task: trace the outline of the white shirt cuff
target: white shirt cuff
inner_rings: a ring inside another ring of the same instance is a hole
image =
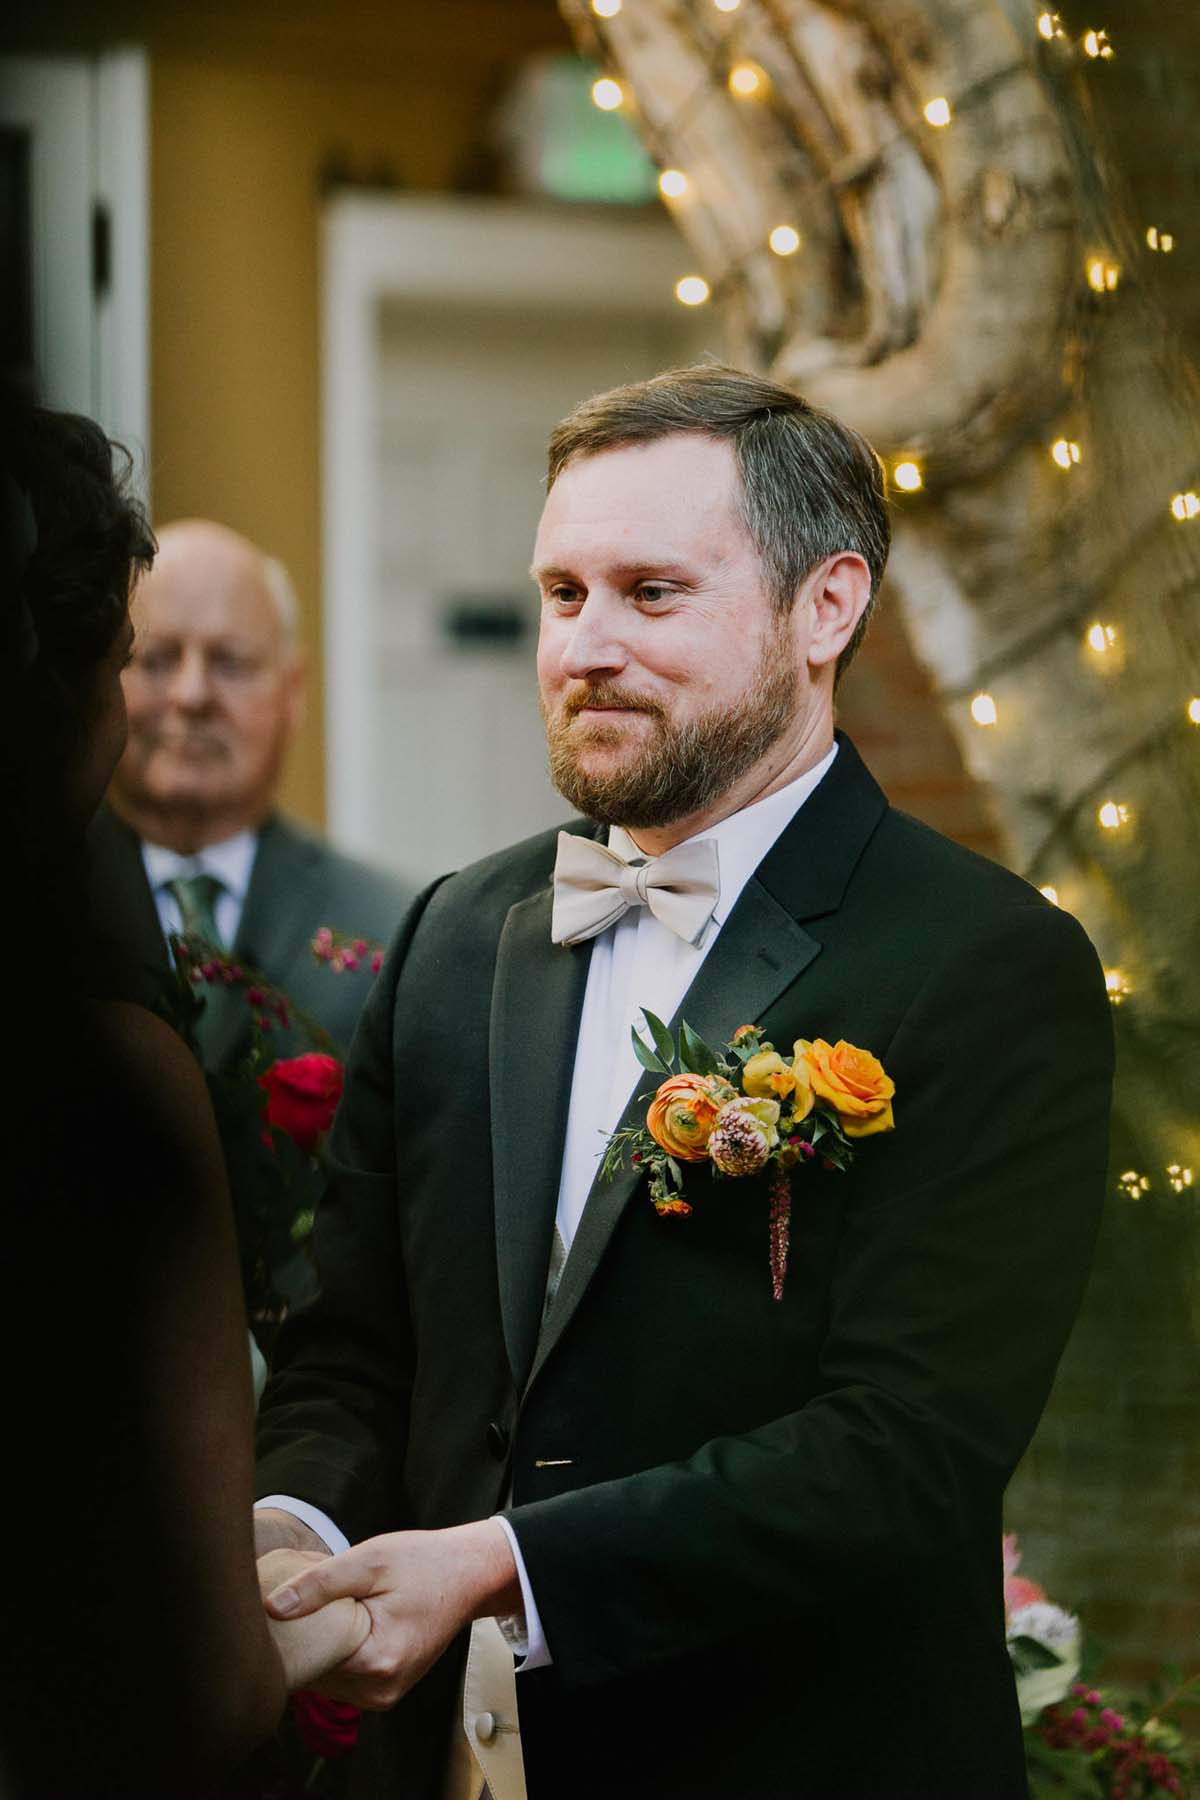
[[[509,1521],[500,1515],[493,1516],[504,1530],[514,1557],[521,1593],[524,1616],[508,1615],[497,1618],[497,1625],[516,1658],[518,1673],[552,1665],[553,1660],[544,1636],[540,1618],[517,1537]]]
[[[255,1502],[255,1511],[267,1508],[281,1510],[294,1516],[316,1533],[334,1556],[350,1548],[349,1540],[321,1510],[305,1502],[286,1495],[270,1495]]]

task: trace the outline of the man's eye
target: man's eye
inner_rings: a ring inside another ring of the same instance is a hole
[[[213,653],[210,659],[210,672],[217,677],[234,680],[248,679],[256,673],[260,664],[257,658],[232,651],[219,651]]]
[[[135,646],[132,652],[132,659],[139,670],[149,676],[161,676],[169,672],[178,660],[177,656],[172,652],[160,649],[140,649]]]
[[[559,585],[549,590],[547,597],[556,604],[562,605],[578,603],[581,597],[578,589],[572,587]]]
[[[664,585],[652,583],[643,583],[638,590],[638,596],[639,600],[652,604],[660,602],[670,597],[672,590]]]

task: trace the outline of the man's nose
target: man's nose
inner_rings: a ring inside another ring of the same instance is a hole
[[[622,616],[619,608],[599,594],[589,594],[572,621],[563,647],[562,672],[571,680],[581,680],[597,674],[614,674],[625,668],[629,658],[629,650],[622,627]]]
[[[212,695],[211,682],[207,659],[202,649],[197,646],[188,646],[183,652],[173,672],[169,688],[169,697],[173,704],[187,711],[202,710],[210,703]]]

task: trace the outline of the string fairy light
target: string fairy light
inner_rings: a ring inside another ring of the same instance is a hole
[[[1114,49],[1109,38],[1107,31],[1093,29],[1086,32],[1082,40],[1082,47],[1086,56],[1093,60],[1110,60],[1114,54]]]
[[[728,14],[737,11],[741,3],[741,0],[714,0],[714,5],[718,11]]]
[[[915,460],[906,459],[896,463],[892,471],[892,480],[895,486],[905,493],[917,492],[923,487],[924,481],[922,468]]]
[[[1120,280],[1120,266],[1100,256],[1093,256],[1088,261],[1086,269],[1088,283],[1094,292],[1101,294],[1115,292]]]
[[[1200,514],[1200,499],[1194,491],[1176,493],[1170,504],[1170,509],[1173,516],[1178,522],[1186,522]]]
[[[1050,446],[1050,455],[1058,467],[1069,472],[1072,467],[1079,464],[1082,459],[1081,447],[1077,442],[1061,437]]]
[[[1118,1188],[1128,1199],[1139,1200],[1150,1190],[1151,1184],[1149,1178],[1136,1170],[1131,1169],[1123,1172],[1118,1180]]]
[[[591,0],[592,11],[599,17],[605,19],[610,19],[617,16],[621,11],[623,0]]]
[[[770,249],[778,256],[786,257],[796,253],[799,249],[802,241],[799,232],[791,225],[779,224],[770,232],[768,241]]]
[[[710,298],[711,290],[709,284],[703,277],[692,275],[681,278],[676,284],[674,292],[677,299],[683,305],[692,307],[704,304]]]
[[[662,171],[658,179],[658,188],[665,198],[681,199],[688,191],[690,184],[685,172],[675,168],[669,168]]]
[[[1059,13],[1044,12],[1039,15],[1037,22],[1037,29],[1039,34],[1046,42],[1053,42],[1056,38],[1062,39],[1065,34]]]
[[[1090,626],[1086,635],[1086,641],[1090,649],[1098,655],[1105,656],[1116,647],[1118,634],[1114,626],[1097,622]]]
[[[728,84],[730,90],[737,98],[750,98],[758,96],[764,89],[766,82],[765,74],[758,65],[748,61],[744,61],[735,64],[729,71]]]
[[[1124,973],[1118,968],[1105,969],[1105,986],[1108,999],[1113,1006],[1119,1006],[1128,998],[1132,990]]]
[[[1097,814],[1098,822],[1103,829],[1111,831],[1119,829],[1129,822],[1130,814],[1126,803],[1108,800],[1099,807]]]
[[[1173,234],[1162,231],[1157,226],[1150,226],[1146,232],[1146,242],[1152,251],[1164,254],[1169,254],[1174,251],[1175,241]]]
[[[1040,887],[1038,891],[1054,906],[1059,906],[1060,902],[1057,888],[1051,884],[1045,884]]]
[[[600,77],[594,83],[591,90],[591,97],[595,105],[602,110],[609,111],[618,109],[623,104],[624,94],[620,83],[609,77]]]
[[[1200,697],[1194,697],[1189,700],[1187,708],[1187,715],[1188,719],[1192,724],[1200,726]]]
[[[1172,1162],[1166,1169],[1168,1184],[1174,1193],[1181,1193],[1193,1186],[1194,1180],[1193,1168]]]
[[[927,123],[936,128],[944,128],[950,124],[952,117],[952,109],[949,100],[944,97],[936,97],[929,100],[923,108],[923,114]]]
[[[970,704],[970,712],[975,723],[981,727],[994,726],[998,719],[998,709],[994,698],[990,693],[980,692],[975,695]]]

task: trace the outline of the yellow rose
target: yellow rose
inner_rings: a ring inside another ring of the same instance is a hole
[[[671,1077],[662,1083],[648,1109],[646,1126],[657,1143],[670,1155],[681,1161],[700,1161],[706,1157],[708,1140],[719,1111],[730,1095],[725,1084],[694,1073],[685,1073]]]
[[[795,1086],[795,1076],[781,1055],[772,1049],[764,1049],[746,1061],[742,1074],[743,1090],[748,1096],[786,1098]]]
[[[796,1040],[793,1050],[793,1062],[790,1070],[793,1080],[792,1098],[793,1108],[793,1123],[797,1124],[808,1116],[816,1101],[807,1064],[804,1057],[805,1040]]]
[[[851,1138],[863,1137],[895,1128],[891,1104],[896,1088],[878,1060],[868,1052],[841,1040],[832,1047],[824,1039],[798,1040],[796,1047],[797,1061],[803,1064],[809,1082],[817,1097],[828,1101],[836,1111],[843,1130]]]

